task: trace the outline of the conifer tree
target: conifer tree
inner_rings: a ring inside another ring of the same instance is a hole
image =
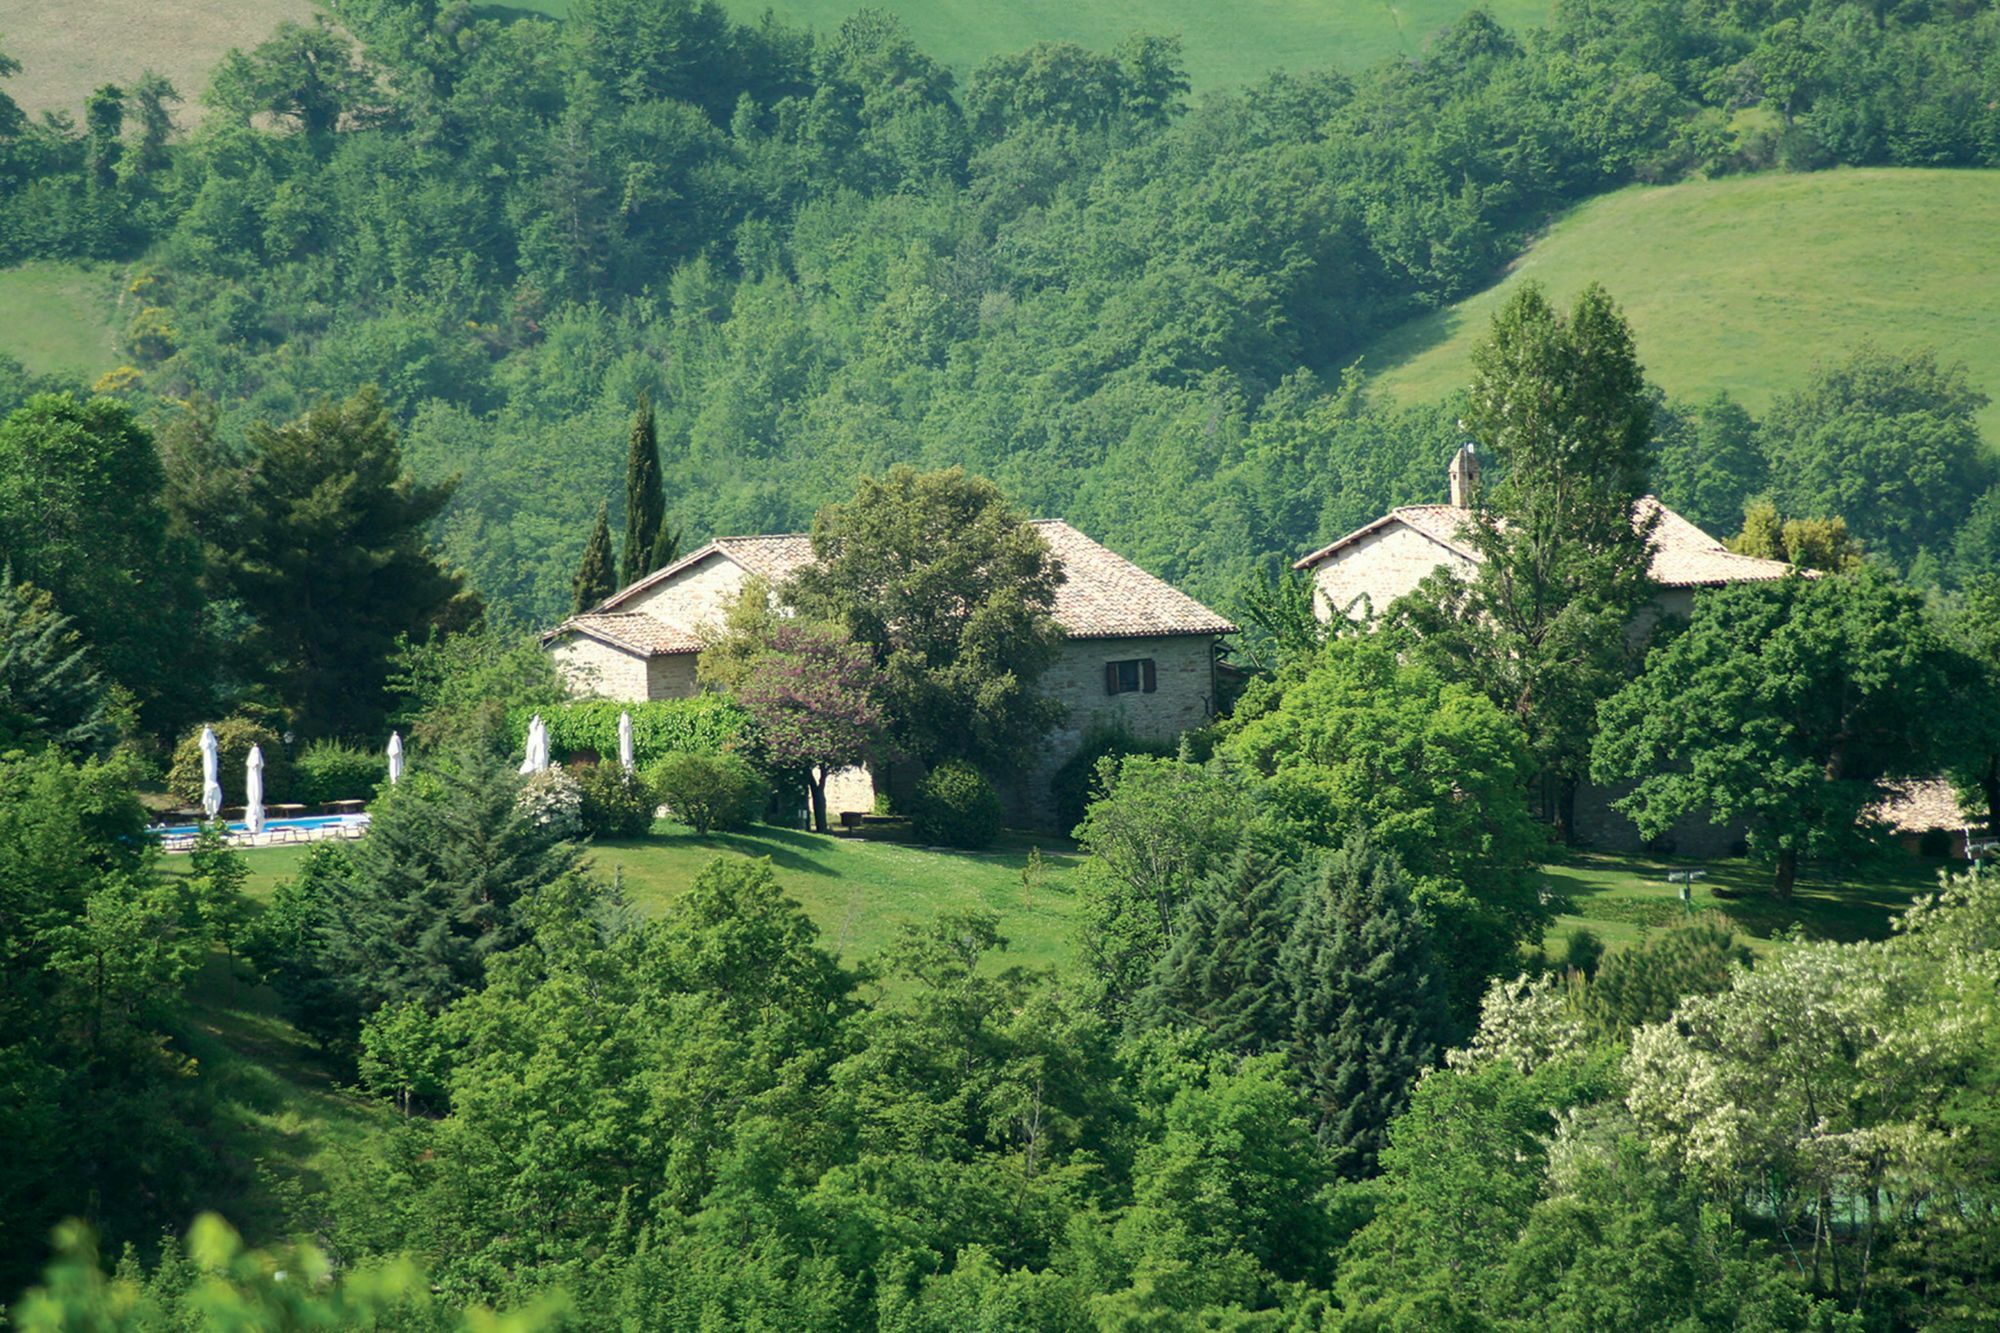
[[[1328,856],[1300,908],[1277,965],[1293,991],[1290,1031],[1292,1053],[1313,1106],[1319,1134],[1339,1172],[1353,1179],[1372,1175],[1390,1121],[1404,1110],[1417,1075],[1436,1061],[1449,1033],[1445,991],[1425,927],[1412,904],[1407,876],[1398,861],[1358,838]]]
[[[99,750],[113,739],[103,682],[70,618],[60,613],[49,594],[25,582],[15,584],[11,565],[0,565],[0,750],[33,749],[46,742],[77,753]]]
[[[608,504],[601,504],[578,571],[573,580],[573,612],[582,613],[617,591],[608,524]]]
[[[629,441],[626,480],[626,523],[619,579],[621,587],[633,582],[655,569],[662,538],[666,533],[655,415],[650,396],[642,393],[635,413]]]
[[[1157,964],[1149,987],[1135,1000],[1134,1017],[1143,1026],[1185,1025],[1206,1029],[1219,1047],[1250,1054],[1283,1048],[1288,1037],[1292,1002],[1280,961],[1298,896],[1296,869],[1272,849],[1254,842],[1240,848],[1229,864],[1208,879],[1183,909],[1172,946]]]

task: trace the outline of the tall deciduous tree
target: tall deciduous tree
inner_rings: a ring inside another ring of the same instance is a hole
[[[199,714],[207,705],[204,634],[197,584],[199,550],[173,532],[163,498],[164,476],[152,439],[121,402],[60,394],[35,396],[0,425],[0,555],[11,562],[14,578],[31,581],[52,596],[114,681],[134,691],[148,725],[166,731]]]
[[[661,480],[655,411],[649,395],[642,395],[633,419],[628,446],[626,481],[626,520],[620,571],[620,585],[629,584],[672,561],[678,552],[678,534],[667,526]]]
[[[1490,337],[1477,348],[1466,425],[1475,440],[1505,468],[1462,535],[1482,559],[1469,581],[1441,571],[1409,602],[1406,617],[1441,670],[1469,672],[1494,701],[1521,721],[1543,775],[1546,809],[1567,838],[1575,786],[1587,766],[1597,704],[1623,683],[1631,664],[1626,628],[1646,600],[1650,523],[1636,522],[1635,506],[1647,486],[1652,405],[1625,321],[1602,287],[1587,287],[1566,317],[1531,283],[1495,315]]]
[[[1336,1170],[1354,1179],[1372,1175],[1391,1121],[1403,1111],[1418,1075],[1437,1063],[1450,1031],[1444,971],[1435,958],[1428,930],[1411,899],[1409,880],[1398,861],[1359,838],[1327,857],[1314,884],[1304,896],[1278,963],[1294,998],[1287,1028],[1291,1049],[1313,1107],[1317,1130]]]
[[[826,781],[835,771],[863,762],[884,719],[876,700],[877,676],[871,653],[836,627],[789,621],[776,625],[768,648],[754,660],[736,695],[755,721],[759,745],[770,762],[779,769],[802,773],[808,786],[816,829],[827,832]]]
[[[1923,549],[1938,557],[1947,553],[1955,529],[1996,474],[1981,440],[1977,415],[1989,400],[1970,385],[1965,363],[1944,363],[1929,349],[1894,354],[1872,345],[1860,348],[1845,362],[1821,369],[1804,389],[1778,399],[1762,424],[1774,498],[1785,512],[1810,516],[1842,515],[1863,541],[1905,567]]]
[[[601,504],[573,584],[572,611],[580,614],[617,591],[608,521],[608,505]]]
[[[255,423],[247,433],[251,454],[235,521],[214,526],[226,581],[256,620],[256,633],[297,726],[308,735],[377,735],[386,719],[388,661],[399,638],[463,624],[476,616],[476,606],[457,575],[443,568],[425,538],[425,527],[447,502],[451,486],[419,486],[404,469],[399,444],[385,407],[371,389],[340,403],[323,402],[292,423]]]
[[[926,473],[900,465],[882,476],[863,478],[852,500],[822,508],[812,525],[813,563],[794,576],[788,598],[802,615],[844,625],[855,640],[870,647],[881,673],[890,740],[902,752],[929,764],[960,757],[977,765],[998,766],[1018,760],[1061,713],[1058,706],[1034,690],[1042,673],[1054,660],[1062,637],[1050,614],[1062,572],[1046,544],[992,483],[955,469]]]
[[[1702,593],[1686,631],[1650,655],[1645,670],[1603,706],[1591,773],[1600,782],[1637,784],[1619,804],[1647,837],[1659,836],[1680,816],[1701,811],[1720,823],[1745,822],[1752,850],[1773,863],[1775,893],[1788,897],[1802,859],[1847,843],[1883,777],[1928,776],[1938,752],[1937,728],[1956,711],[1955,676],[1942,636],[1929,620],[1920,594],[1866,570],[1860,574],[1742,585]]]

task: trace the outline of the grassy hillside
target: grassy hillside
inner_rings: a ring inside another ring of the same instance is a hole
[[[880,0],[879,7],[899,14],[921,47],[965,73],[991,54],[1019,50],[1037,41],[1065,40],[1101,50],[1134,30],[1181,33],[1192,78],[1198,88],[1243,84],[1275,68],[1364,67],[1389,56],[1415,54],[1427,37],[1474,6],[1466,0],[1244,0],[1223,4],[1208,0]],[[859,0],[724,0],[739,18],[752,21],[768,7],[787,20],[823,27],[836,24],[860,6]],[[1496,0],[1487,7],[1509,28],[1540,23],[1548,11],[1547,0]],[[544,0],[537,8],[553,8],[564,0]]]
[[[91,382],[118,363],[113,330],[119,274],[112,268],[68,263],[36,261],[0,271],[0,350],[36,373],[65,375]]]
[[[59,0],[0,0],[0,48],[23,64],[23,71],[5,84],[7,93],[27,111],[64,110],[80,121],[87,92],[105,82],[130,81],[148,67],[168,76],[188,104],[177,113],[184,124],[197,111],[192,105],[207,85],[208,72],[221,54],[231,47],[253,45],[285,19],[306,20],[315,12],[311,0]]]
[[[1361,67],[1392,55],[1414,53],[1426,37],[1472,7],[1468,0],[1260,0],[1223,5],[1197,0],[879,0],[880,7],[899,14],[923,48],[965,73],[994,53],[1017,50],[1039,40],[1066,40],[1106,48],[1132,30],[1181,33],[1197,87],[1237,85],[1275,68]],[[30,112],[62,108],[79,117],[87,91],[104,81],[131,79],[147,66],[167,74],[191,104],[200,93],[216,58],[231,46],[253,44],[283,20],[308,18],[314,0],[185,0],[168,6],[144,0],[102,0],[52,4],[44,0],[0,0],[0,47],[22,62],[25,71],[7,85],[8,92]],[[862,5],[857,0],[724,0],[739,19],[753,23],[769,8],[783,20],[821,27],[835,25]],[[479,6],[489,14],[565,16],[570,0],[504,0]],[[1495,0],[1489,7],[1510,27],[1539,23],[1548,10],[1547,0]]]
[[[1726,388],[1756,411],[1806,378],[1815,362],[1841,357],[1866,337],[1889,346],[1928,344],[1970,364],[1975,383],[2000,400],[2000,249],[1993,244],[1993,226],[2000,217],[2000,172],[1869,169],[1802,175],[1769,175],[1624,190],[1584,204],[1553,226],[1494,287],[1384,338],[1366,359],[1383,389],[1401,401],[1420,401],[1443,395],[1467,381],[1470,349],[1514,285],[1533,278],[1565,302],[1589,280],[1601,281],[1626,309],[1648,374],[1672,394],[1695,395]],[[2000,443],[2000,402],[1983,414],[1987,437]]]

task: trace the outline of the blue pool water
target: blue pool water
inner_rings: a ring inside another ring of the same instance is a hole
[[[264,827],[266,832],[283,828],[300,829],[320,829],[351,822],[357,817],[333,815],[302,817],[266,820]],[[150,835],[158,837],[173,836],[190,836],[199,832],[199,826],[194,824],[152,826],[147,830]],[[247,824],[242,821],[234,821],[227,824],[227,832],[242,833],[247,831]]]

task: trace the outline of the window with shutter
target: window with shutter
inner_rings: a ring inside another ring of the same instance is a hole
[[[1112,695],[1133,692],[1153,692],[1156,688],[1156,677],[1153,659],[1131,659],[1106,663],[1106,693]]]

